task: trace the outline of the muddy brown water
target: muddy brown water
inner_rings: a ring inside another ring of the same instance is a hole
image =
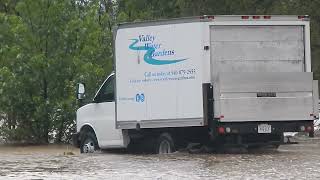
[[[216,154],[210,153],[190,154],[186,152],[178,152],[168,155],[139,155],[129,154],[122,152],[100,152],[92,154],[80,154],[78,149],[66,145],[60,146],[56,145],[42,146],[0,146],[0,179],[128,179],[132,180],[137,179],[154,179],[158,180],[175,179],[282,179],[320,179],[320,138],[311,139],[307,138],[301,138],[299,144],[282,146],[276,151],[266,151],[262,150],[249,153],[224,153]]]

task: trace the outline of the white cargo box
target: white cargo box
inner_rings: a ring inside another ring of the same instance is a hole
[[[262,99],[246,99],[238,101],[248,95],[255,96],[256,92],[240,92],[240,81],[232,84],[224,84],[239,76],[247,77],[246,72],[256,73],[257,78],[253,78],[253,81],[242,81],[254,87],[254,80],[259,81],[262,87],[276,76],[265,75],[259,76],[259,72],[279,72],[298,73],[311,72],[309,22],[295,16],[261,16],[257,18],[238,16],[208,16],[208,17],[179,19],[163,21],[126,24],[120,25],[115,34],[115,60],[116,82],[116,120],[117,128],[124,129],[136,128],[138,124],[141,128],[166,127],[201,126],[206,125],[204,109],[202,83],[213,83],[215,100],[214,109],[214,117],[228,116],[224,120],[233,121],[245,121],[249,116],[253,122],[262,114],[261,109],[256,113],[252,110],[253,106],[264,107]],[[290,118],[302,120],[310,120],[309,111],[313,110],[312,93],[312,73],[300,77],[306,80],[307,88],[299,87],[283,93],[288,93],[292,98],[296,98],[296,91],[305,90],[298,95],[298,99],[288,99],[284,102],[280,101],[279,106],[290,103],[301,103],[284,112],[275,112],[274,116],[269,116],[273,120],[290,120]],[[297,109],[302,105],[306,105],[300,113],[308,113],[301,116],[289,115],[285,117],[283,115]],[[282,77],[288,81],[289,85],[294,87],[294,80],[289,78]],[[261,92],[268,91],[259,87],[250,89]],[[251,111],[243,114],[242,110],[246,109]],[[242,103],[250,106],[242,107]],[[282,82],[277,81],[280,87]],[[265,77],[269,80],[261,79]],[[240,112],[240,116],[236,115]]]
[[[117,122],[123,126],[127,123],[132,127],[132,121],[135,128],[137,122],[144,127],[193,126],[198,126],[203,125],[202,79],[203,53],[202,29],[201,22],[191,23],[171,24],[156,26],[150,26],[126,28],[122,28],[117,31],[116,42],[116,82],[117,110]]]

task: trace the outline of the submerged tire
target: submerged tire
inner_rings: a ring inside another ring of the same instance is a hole
[[[277,150],[279,148],[280,144],[275,144],[271,145],[264,145],[254,146],[250,146],[246,149],[249,151],[265,150]]]
[[[176,151],[174,141],[170,134],[165,132],[166,133],[161,133],[156,142],[155,152],[158,154],[167,154],[172,153]]]
[[[95,135],[93,132],[84,132],[86,133],[82,136],[80,146],[80,153],[92,153],[99,149],[99,148],[96,136]]]

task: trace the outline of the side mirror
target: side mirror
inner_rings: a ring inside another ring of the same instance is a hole
[[[85,84],[83,83],[78,83],[77,86],[77,98],[76,96],[77,100],[83,100],[85,97]]]

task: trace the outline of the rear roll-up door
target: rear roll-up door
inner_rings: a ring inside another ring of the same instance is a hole
[[[215,68],[220,72],[304,72],[304,39],[303,26],[212,26],[210,35],[211,47],[211,60],[214,61]]]

